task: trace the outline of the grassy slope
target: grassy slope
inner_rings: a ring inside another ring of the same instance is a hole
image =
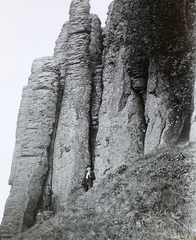
[[[194,239],[194,237],[178,238],[178,236],[189,236],[193,234],[191,231],[192,225],[196,218],[193,213],[195,210],[194,202],[195,194],[196,171],[195,158],[195,147],[193,144],[185,147],[180,147],[170,150],[163,150],[156,153],[136,159],[132,164],[125,164],[120,166],[104,176],[102,179],[98,179],[92,189],[80,197],[72,205],[68,213],[62,212],[57,214],[51,219],[40,225],[36,225],[24,233],[14,238],[15,239],[37,240],[41,239],[54,240],[89,239],[111,240],[118,239],[148,240],[175,239]]]

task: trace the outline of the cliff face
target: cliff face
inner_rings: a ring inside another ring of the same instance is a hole
[[[159,147],[171,147],[176,144],[189,141],[189,137],[193,107],[193,87],[194,83],[193,62],[194,58],[193,45],[193,15],[194,1],[173,0],[164,2],[160,1],[130,1],[116,0],[110,4],[106,26],[102,31],[99,18],[89,13],[90,6],[88,0],[73,0],[70,9],[70,20],[64,24],[56,44],[53,57],[47,57],[38,59],[33,62],[32,71],[28,84],[24,89],[18,119],[15,149],[9,183],[12,185],[11,192],[6,204],[4,216],[2,223],[2,234],[3,238],[12,236],[17,233],[25,230],[34,224],[38,209],[43,209],[43,194],[46,183],[51,183],[54,192],[52,207],[55,212],[66,210],[73,199],[82,194],[81,181],[87,164],[91,164],[95,170],[96,177],[99,178],[111,169],[125,162],[131,163],[140,154],[147,153]]]
[[[110,11],[105,30],[104,47],[103,56],[104,60],[103,81],[104,87],[99,120],[98,140],[96,165],[97,171],[103,171],[140,153],[147,153],[158,147],[168,147],[179,142],[187,141],[189,136],[190,118],[193,86],[193,51],[192,53],[193,42],[191,38],[192,24],[191,13],[192,3],[184,1],[171,1],[167,2],[155,1],[114,1],[110,6]]]

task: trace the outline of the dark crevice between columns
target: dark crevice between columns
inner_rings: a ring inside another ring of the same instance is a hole
[[[91,97],[90,116],[90,121],[89,134],[89,138],[90,158],[90,163],[92,167],[94,170],[95,156],[96,138],[99,126],[99,112],[101,104],[102,98],[103,87],[102,80],[102,65],[95,67],[94,71],[92,78],[92,92]]]
[[[90,115],[89,124],[89,150],[90,160],[89,164],[91,165],[93,171],[94,167],[95,159],[95,155],[96,139],[99,126],[99,112],[101,104],[102,98],[102,93],[103,89],[102,82],[102,77],[103,67],[102,63],[103,47],[103,38],[101,24],[100,20],[97,15],[91,14],[90,14],[89,18],[91,26],[90,39],[89,51],[90,57],[90,66],[92,83],[91,84],[91,95],[90,104],[89,117]]]

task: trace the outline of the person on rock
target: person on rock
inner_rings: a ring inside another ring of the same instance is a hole
[[[36,218],[36,224],[40,224],[43,223],[44,219],[43,213],[42,210],[38,210],[38,212]]]
[[[94,171],[91,170],[91,166],[87,166],[86,169],[84,177],[82,181],[82,186],[83,184],[84,190],[87,192],[91,187],[92,189],[93,184],[93,180],[95,180],[95,176]]]
[[[47,183],[44,196],[44,207],[45,211],[50,211],[51,204],[51,200],[53,192],[49,183],[48,185]]]

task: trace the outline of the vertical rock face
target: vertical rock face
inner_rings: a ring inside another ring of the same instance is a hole
[[[123,12],[126,8],[125,4],[120,3],[116,1],[110,5],[109,15],[104,33],[105,34],[104,47],[104,51],[103,55],[104,59],[103,82],[103,88],[102,103],[100,111],[99,128],[97,139],[96,156],[95,165],[96,163],[96,171],[103,173],[113,167],[143,152],[144,148],[145,125],[144,112],[144,106],[142,97],[132,89],[131,78],[128,73],[126,67],[126,57],[129,46],[126,46],[123,39],[127,22],[123,19]]]
[[[95,15],[89,13],[90,8],[89,0],[73,0],[70,7],[70,20],[64,24],[56,44],[53,57],[40,58],[34,61],[28,86],[24,88],[18,119],[16,137],[16,143],[9,182],[12,186],[10,195],[6,204],[4,217],[2,223],[2,239],[9,237],[30,227],[35,223],[37,211],[43,208],[43,192],[46,184],[51,183],[53,191],[52,208],[57,212],[66,209],[71,201],[82,193],[81,181],[87,164],[91,164],[98,179],[109,170],[127,161],[131,162],[140,154],[146,153],[159,147],[170,147],[180,142],[188,141],[193,100],[192,96],[194,79],[193,72],[193,7],[194,1],[174,0],[163,2],[158,0],[142,1],[132,1],[116,0],[110,4],[106,26],[102,31],[99,18]],[[190,135],[193,140],[193,127]],[[191,121],[194,122],[194,114]]]
[[[101,24],[99,18],[95,15],[90,14],[91,26],[91,33],[90,37],[91,39],[89,47],[90,51],[91,61],[92,83],[91,103],[90,116],[90,143],[89,141],[90,147],[90,154],[92,167],[94,167],[95,159],[95,155],[96,139],[99,126],[99,113],[102,97],[102,92],[103,88],[102,81],[102,72],[103,68],[102,63],[102,33]]]
[[[163,2],[155,8],[154,15],[158,17],[162,8],[162,14],[155,26],[158,31],[158,33],[154,41],[154,45],[152,49],[152,58],[150,59],[149,76],[147,86],[147,95],[145,116],[148,120],[148,124],[145,143],[146,152],[149,151],[158,146],[171,146],[175,143],[188,140],[190,122],[191,102],[193,87],[192,87],[194,78],[193,73],[193,36],[191,32],[193,31],[192,25],[193,21],[192,17],[194,13],[190,11],[194,8],[193,1],[171,1],[168,8]]]
[[[80,169],[85,169],[85,165],[90,162],[89,146],[90,102],[92,87],[92,81],[90,67],[90,54],[89,50],[91,26],[90,24],[89,13],[90,6],[88,1],[73,1],[70,10],[70,18],[68,30],[67,48],[66,57],[66,68],[65,85],[60,116],[54,152],[53,173],[53,188],[56,189],[55,200],[54,204],[57,209],[64,209],[66,206],[68,197],[71,191],[77,191],[82,177]]]
[[[158,147],[169,147],[180,142],[188,141],[190,123],[191,109],[191,105],[194,79],[193,68],[194,53],[192,48],[194,43],[192,33],[194,20],[193,15],[194,1],[170,1],[166,2],[156,1],[126,1],[116,0],[110,6],[107,22],[104,33],[104,49],[103,56],[104,60],[103,81],[103,89],[102,103],[100,111],[99,128],[97,139],[96,156],[96,169],[103,174],[113,166],[117,166],[120,162],[127,161],[138,154],[143,152],[147,153]]]
[[[8,236],[24,230],[32,226],[38,208],[44,182],[47,177],[49,169],[49,157],[48,152],[51,140],[53,130],[53,126],[55,122],[55,113],[56,109],[59,80],[59,70],[51,57],[46,57],[35,60],[32,67],[32,72],[29,81],[28,86],[23,89],[23,96],[19,113],[18,125],[16,139],[16,146],[10,179],[10,183],[12,184],[11,192],[5,207],[5,212],[2,224],[3,230],[4,228],[3,236]]]

